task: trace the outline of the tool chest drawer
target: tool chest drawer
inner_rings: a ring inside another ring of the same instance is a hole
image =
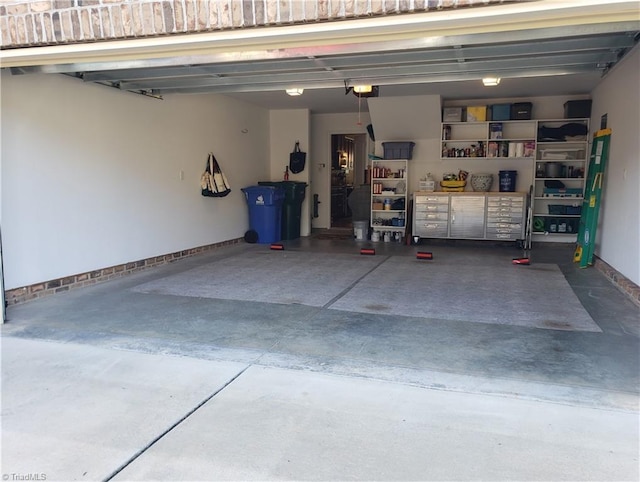
[[[440,194],[436,194],[435,193],[428,195],[415,195],[415,205],[422,204],[443,203],[449,205],[449,197],[447,193]]]
[[[421,237],[431,238],[436,237],[434,238],[448,237],[448,221],[426,221],[418,221],[414,226],[414,235]]]
[[[487,206],[487,212],[488,216],[493,216],[508,215],[517,214],[522,215],[523,211],[523,206],[517,207],[513,207],[491,206]]]
[[[426,204],[416,204],[415,209],[416,213],[431,212],[441,212],[448,213],[449,209],[448,203],[428,203]]]
[[[524,198],[519,195],[517,196],[488,196],[487,205],[490,207],[508,207],[513,206],[517,208],[521,208],[524,204]]]
[[[487,223],[523,223],[523,218],[521,214],[510,214],[512,215],[502,213],[502,214],[487,215]]]
[[[486,233],[486,237],[489,239],[519,239],[523,237],[523,233],[524,225],[521,223],[509,223],[487,222]]]
[[[492,240],[503,240],[507,241],[512,240],[514,241],[523,238],[523,235],[519,231],[518,233],[510,232],[505,233],[501,232],[492,233],[488,232],[486,238]]]
[[[448,212],[434,212],[428,211],[426,212],[415,212],[415,218],[416,222],[425,221],[447,221],[449,216]]]

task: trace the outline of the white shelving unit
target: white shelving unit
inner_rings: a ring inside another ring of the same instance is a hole
[[[441,159],[456,158],[468,158],[491,159],[497,158],[524,159],[533,159],[535,155],[535,147],[537,131],[537,121],[526,120],[528,121],[503,121],[443,123],[441,135]]]
[[[384,159],[380,160],[374,159],[371,163],[371,226],[374,231],[379,231],[383,237],[385,232],[398,233],[404,237],[406,224],[406,211],[408,203],[408,161],[404,159]]]
[[[554,235],[556,241],[572,241],[577,234],[585,184],[589,146],[588,136],[589,119],[536,119],[526,120],[471,122],[443,122],[441,127],[441,160],[464,159],[483,161],[493,160],[498,163],[492,166],[496,177],[502,165],[509,164],[508,169],[517,169],[534,186],[533,197],[534,235]],[[571,136],[560,139],[540,138],[538,133],[556,130],[568,124],[578,124],[586,127],[586,135]],[[550,186],[560,181],[565,186],[565,191],[552,192]],[[487,164],[482,164],[482,172],[489,170]]]
[[[554,141],[538,140],[536,148],[536,159],[534,169],[534,235],[550,235],[574,239],[578,230],[585,185],[589,147],[588,135],[583,138],[569,138],[563,141]],[[589,119],[566,119],[562,120],[538,120],[539,127],[557,128],[565,124],[572,123],[584,125],[588,131]],[[554,191],[552,185],[559,182],[566,188]]]

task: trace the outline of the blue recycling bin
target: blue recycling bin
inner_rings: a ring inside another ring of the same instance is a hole
[[[256,232],[258,237],[257,242],[260,244],[267,244],[279,241],[281,238],[281,227],[282,205],[285,195],[283,188],[272,186],[250,186],[242,189],[245,195],[249,210],[249,223],[250,229]]]

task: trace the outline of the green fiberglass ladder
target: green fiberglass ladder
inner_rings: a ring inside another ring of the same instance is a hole
[[[611,129],[600,129],[594,136],[583,203],[582,208],[576,249],[574,255],[574,262],[578,262],[581,269],[593,264],[594,247],[596,239],[596,232],[601,199],[604,172],[608,158],[611,133]]]

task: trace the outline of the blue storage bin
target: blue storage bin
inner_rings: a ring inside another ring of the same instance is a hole
[[[496,121],[507,120],[511,120],[511,104],[495,104],[491,106],[491,120]]]

